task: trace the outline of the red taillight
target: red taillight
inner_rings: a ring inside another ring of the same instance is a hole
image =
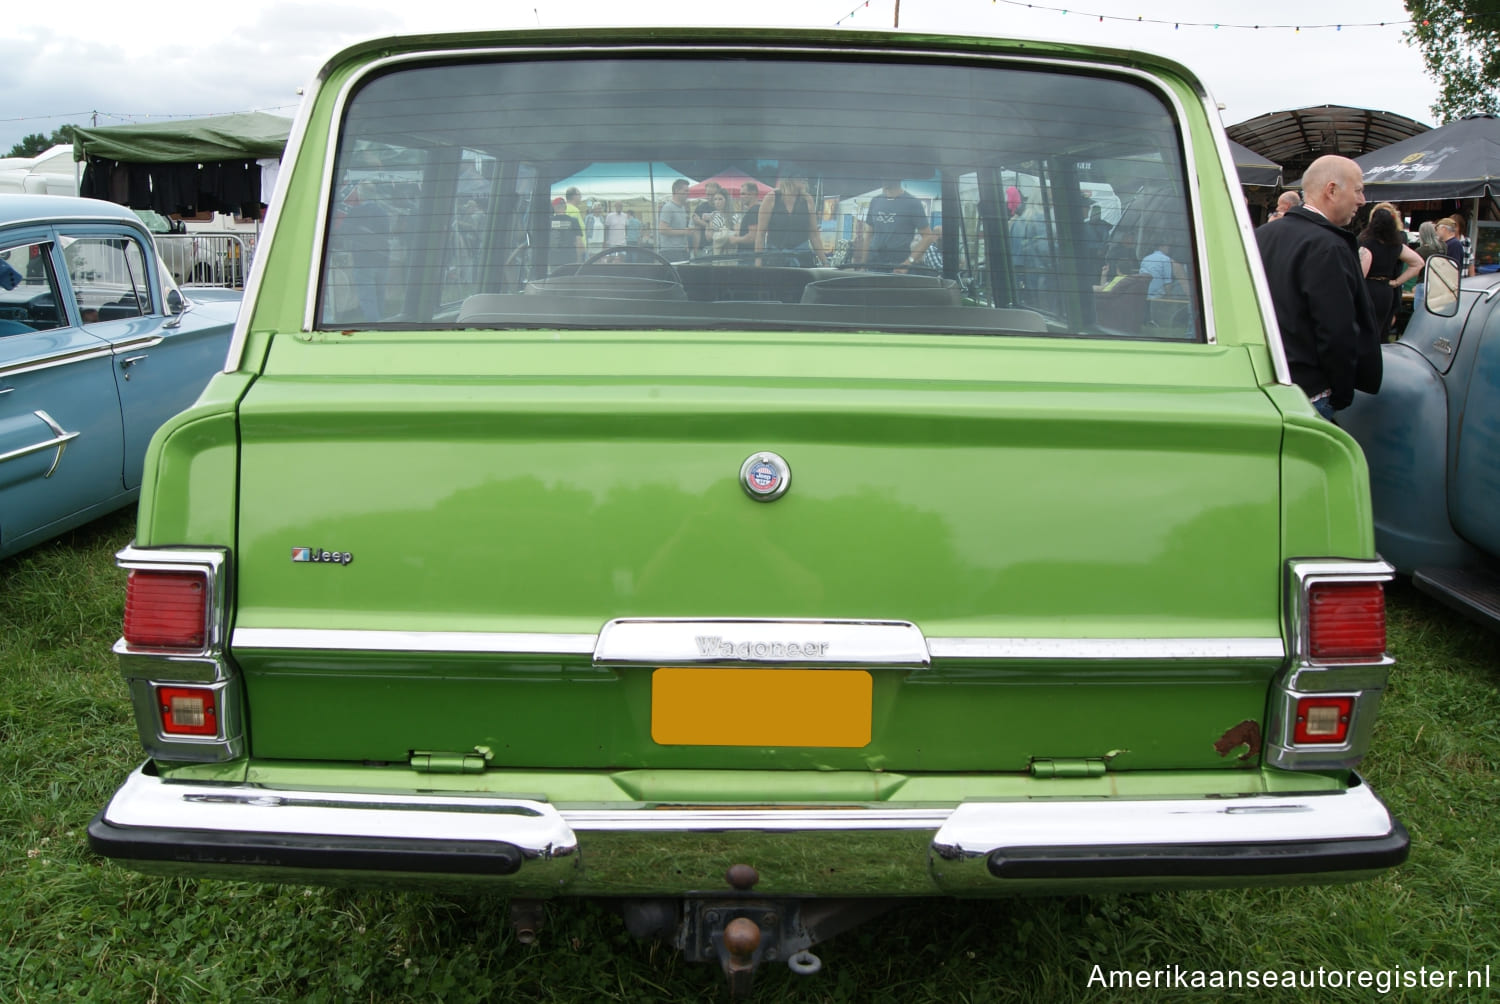
[[[208,587],[205,573],[135,569],[128,576],[123,632],[125,640],[130,645],[149,648],[176,648],[200,651],[206,644]]]
[[[1385,612],[1383,586],[1378,582],[1322,582],[1311,585],[1308,597],[1309,654],[1313,660],[1378,658],[1384,654],[1386,646]]]
[[[1352,697],[1302,697],[1297,702],[1293,741],[1298,744],[1341,744],[1346,741],[1354,701]]]
[[[219,731],[215,692],[210,688],[164,686],[156,688],[157,700],[161,722],[161,730],[164,735],[205,736],[216,736]]]

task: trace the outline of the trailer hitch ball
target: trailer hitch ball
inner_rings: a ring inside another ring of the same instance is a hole
[[[740,917],[729,922],[725,927],[723,937],[724,946],[730,957],[730,966],[735,969],[746,968],[753,968],[755,954],[760,945],[761,933],[759,926],[752,919]]]

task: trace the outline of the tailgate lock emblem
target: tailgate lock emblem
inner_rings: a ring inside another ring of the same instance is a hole
[[[790,470],[785,460],[777,454],[768,452],[759,452],[751,455],[741,467],[740,478],[742,486],[748,495],[757,501],[768,502],[779,498],[786,492],[790,481]]]

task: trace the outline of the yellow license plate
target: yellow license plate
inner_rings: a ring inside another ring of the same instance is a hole
[[[655,742],[662,745],[816,747],[858,748],[868,745],[871,737],[872,677],[868,671],[740,668],[659,668],[652,675],[652,735]]]

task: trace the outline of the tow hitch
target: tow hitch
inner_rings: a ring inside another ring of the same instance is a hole
[[[802,899],[753,897],[751,890],[760,877],[752,866],[736,865],[727,870],[726,879],[735,892],[722,897],[675,900],[633,900],[622,903],[622,912],[631,935],[670,941],[689,961],[718,962],[727,977],[731,998],[748,997],[755,973],[762,963],[785,963],[792,972],[806,976],[819,972],[823,963],[809,948],[891,908],[893,901],[874,899]]]

